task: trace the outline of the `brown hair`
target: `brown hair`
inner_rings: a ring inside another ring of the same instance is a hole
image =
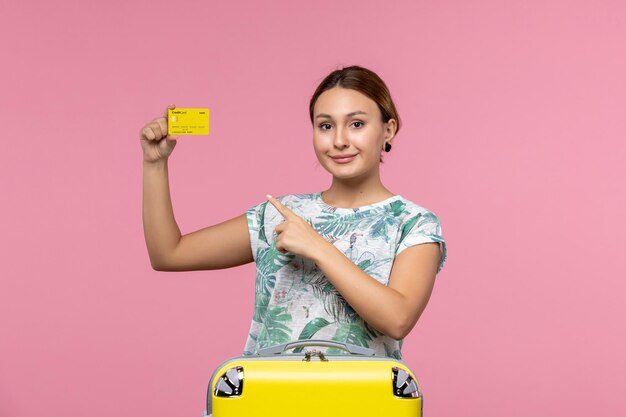
[[[370,70],[360,66],[355,65],[335,70],[325,77],[315,91],[310,101],[309,111],[311,123],[313,124],[313,118],[314,106],[317,100],[322,93],[334,87],[340,87],[352,89],[360,92],[376,102],[382,116],[383,123],[388,122],[391,118],[395,119],[397,124],[396,133],[400,130],[401,122],[387,86],[377,74]],[[380,162],[382,162],[382,153]]]

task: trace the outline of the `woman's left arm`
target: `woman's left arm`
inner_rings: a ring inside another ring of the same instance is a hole
[[[320,242],[312,258],[318,267],[353,309],[370,325],[388,336],[398,340],[403,339],[412,329],[426,307],[433,289],[439,260],[439,243],[425,243],[412,246],[404,250],[394,259],[388,287],[366,273],[351,261],[338,249],[328,242]]]
[[[334,246],[317,233],[308,222],[300,217],[273,197],[268,195],[268,199],[286,220],[275,227],[276,236],[276,249],[284,253],[290,252],[312,260],[349,304],[368,324],[390,337],[399,340],[405,337],[412,329],[425,308],[432,292],[439,262],[439,244],[434,242],[417,244],[403,250],[394,260],[390,274],[389,285],[384,285],[363,271]]]

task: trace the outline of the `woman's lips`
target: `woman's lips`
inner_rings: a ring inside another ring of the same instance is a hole
[[[352,161],[355,158],[356,154],[351,156],[342,158],[331,157],[334,161],[335,162],[341,164],[348,163]]]

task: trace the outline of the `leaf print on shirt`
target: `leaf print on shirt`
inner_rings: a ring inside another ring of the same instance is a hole
[[[368,326],[361,317],[357,315],[351,323],[339,323],[337,326],[337,331],[331,340],[354,345],[366,347],[369,347],[369,342],[375,337],[383,334]],[[334,348],[329,348],[326,353],[346,353],[342,349]]]
[[[255,285],[255,306],[253,316],[253,321],[261,323],[264,317],[276,284],[276,273],[293,259],[294,254],[286,255],[275,249],[275,243],[273,242],[271,247],[267,248],[263,248],[258,251],[257,260],[257,271]]]
[[[378,221],[378,216],[373,216],[370,210],[360,211],[346,215],[340,216],[330,214],[318,216],[316,223],[316,227],[322,236],[333,236],[336,238],[343,236],[352,230],[363,230],[367,228],[372,224]]]
[[[405,212],[406,207],[406,203],[400,200],[398,200],[391,202],[388,206],[389,210],[393,216],[394,217],[398,217],[404,212]]]
[[[385,355],[389,357],[392,357],[399,360],[402,360],[402,356],[401,355],[400,350],[394,350],[391,348],[385,343],[384,342]]]
[[[419,230],[419,234],[426,236],[435,242],[444,242],[440,235],[440,225],[438,220],[434,213],[430,212],[423,213],[419,213],[407,220],[407,221],[402,227],[400,238],[398,243],[401,244],[409,233],[414,229]]]
[[[268,202],[265,202],[260,205],[257,217],[257,225],[261,225],[260,230],[258,230],[258,239],[266,243],[267,244],[268,243],[264,228],[265,222],[264,223],[265,212]]]
[[[267,309],[271,296],[268,294],[260,293],[256,293],[255,298],[255,305],[253,315],[253,321],[256,322],[262,323],[263,319],[266,315]]]
[[[305,325],[300,334],[298,338],[300,340],[307,339],[311,339],[317,331],[329,325],[330,322],[323,318],[319,317],[310,321]]]
[[[420,213],[415,216],[411,217],[410,219],[406,221],[404,225],[402,226],[400,240],[399,238],[399,243],[403,241],[405,237],[409,232],[422,215],[421,213]]]
[[[289,202],[291,210],[302,216],[302,207],[306,208],[310,206],[311,202],[317,199],[315,194],[291,194],[289,200],[285,200],[285,202]]]
[[[293,320],[291,314],[286,313],[286,307],[277,307],[271,306],[267,309],[267,313],[263,319],[262,326],[258,336],[257,337],[258,349],[269,346],[290,342],[292,329],[283,323]]]
[[[255,292],[259,293],[270,294],[275,286],[276,274],[279,270],[291,262],[295,255],[293,254],[286,255],[276,249],[274,240],[269,248],[260,249],[257,258],[257,275]]]
[[[303,340],[312,339],[315,334],[321,329],[327,326],[332,323],[323,318],[319,317],[308,322],[304,327],[299,335],[298,340]],[[294,353],[301,353],[304,347],[301,347],[294,349]]]
[[[318,300],[320,300],[327,314],[331,316],[334,320],[342,322],[350,322],[352,309],[337,290],[328,280],[321,270],[317,269],[310,277],[307,277],[306,284],[311,286],[313,290],[313,293]]]
[[[385,213],[378,217],[376,221],[369,230],[369,236],[372,238],[384,238],[385,242],[389,242],[390,238],[389,228],[397,224],[398,222],[397,218],[391,215]]]
[[[387,269],[381,267],[392,262],[393,258],[389,257],[385,257],[377,260],[375,256],[372,252],[368,251],[364,251],[358,258],[356,261],[354,259],[353,261],[358,267],[370,276],[374,278],[380,282],[386,285],[388,282],[388,275],[383,276],[383,271]]]
[[[437,217],[431,212],[427,212],[422,215],[418,222],[417,226],[423,229],[425,234],[430,235],[431,233],[435,233],[438,228],[439,222],[438,224]],[[428,228],[422,227],[426,225],[430,226]]]

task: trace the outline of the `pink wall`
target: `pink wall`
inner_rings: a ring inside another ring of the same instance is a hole
[[[313,2],[106,1],[24,2],[3,6],[0,20],[2,64],[0,82],[1,170],[0,417],[61,416],[201,416],[209,375],[224,360],[241,354],[253,310],[254,264],[227,270],[178,273],[156,272],[150,266],[142,230],[142,157],[137,131],[170,104],[211,107],[211,135],[181,139],[169,163],[174,212],[183,234],[239,215],[271,194],[320,191],[329,185],[330,177],[315,161],[307,110],[309,97],[324,75],[341,65],[359,64],[375,70],[389,84],[404,124],[381,171],[388,188],[434,211],[440,217],[449,252],[429,306],[403,347],[406,362],[416,371],[426,395],[426,416],[615,416],[625,410],[626,369],[624,332],[626,271],[623,260],[626,202],[626,7],[623,1],[427,1],[377,2],[324,0]]]

